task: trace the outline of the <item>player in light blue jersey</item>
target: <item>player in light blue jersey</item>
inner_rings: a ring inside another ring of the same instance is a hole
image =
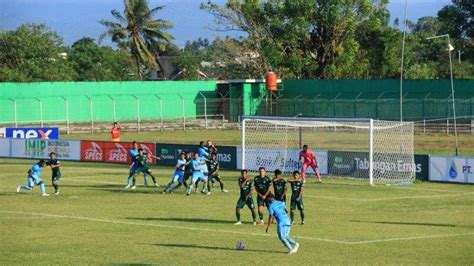
[[[199,157],[203,159],[208,159],[210,154],[209,151],[208,147],[204,146],[204,141],[201,141],[198,148],[197,152]]]
[[[174,191],[182,185],[184,181],[184,178],[185,168],[188,163],[186,159],[186,153],[184,152],[180,152],[180,157],[177,161],[176,165],[176,169],[173,175],[171,180],[168,184],[163,190],[163,194],[165,194],[171,191]]]
[[[270,193],[265,199],[265,202],[269,212],[269,217],[266,229],[267,234],[270,226],[273,222],[274,217],[277,222],[277,233],[279,238],[288,250],[290,254],[296,253],[299,247],[299,243],[293,240],[289,235],[291,227],[291,223],[287,213],[286,207],[284,202],[276,200],[275,199],[274,195]]]
[[[27,183],[27,185],[21,185],[17,187],[17,192],[19,193],[22,189],[25,190],[31,191],[33,189],[34,185],[40,186],[41,194],[41,196],[50,196],[46,192],[44,183],[41,179],[41,173],[43,168],[47,165],[45,161],[42,158],[38,163],[34,164],[28,172]]]
[[[134,142],[133,140],[133,150],[132,148],[129,152],[129,156],[131,157],[131,163],[129,169],[129,176],[128,176],[126,189],[135,187],[135,182],[134,173],[138,167],[138,165],[135,159],[137,157],[138,153],[138,145],[135,140]],[[143,173],[144,179],[144,185],[147,186],[147,174],[145,173]]]
[[[203,169],[207,169],[206,162],[202,159],[199,157],[199,153],[195,152],[193,156],[193,160],[191,161],[193,169],[192,176],[192,180],[190,185],[188,186],[186,195],[188,195],[189,196],[193,188],[196,184],[197,181],[200,180],[204,182],[204,187],[202,191],[201,192],[206,194],[208,195],[211,193],[207,191],[208,180],[207,176],[204,173]]]

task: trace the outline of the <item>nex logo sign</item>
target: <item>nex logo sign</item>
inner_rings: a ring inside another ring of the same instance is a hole
[[[6,137],[9,138],[35,139],[59,139],[59,129],[57,128],[7,128],[6,133]]]

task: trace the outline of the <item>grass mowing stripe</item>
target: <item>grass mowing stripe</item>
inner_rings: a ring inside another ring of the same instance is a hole
[[[226,230],[220,230],[204,228],[196,228],[192,227],[176,226],[157,224],[130,222],[115,220],[96,218],[77,216],[72,216],[52,214],[42,213],[28,212],[14,211],[4,210],[0,210],[0,212],[6,213],[17,214],[31,215],[36,216],[41,216],[55,218],[62,218],[80,220],[98,222],[116,224],[132,225],[149,226],[175,229],[186,230],[199,231],[229,234],[250,235],[257,236],[272,237],[276,236],[273,234],[264,234],[248,232],[241,232]],[[315,241],[319,241],[335,243],[344,244],[352,244],[352,242],[342,241],[338,240],[326,239],[311,237],[301,237],[295,236],[295,238],[298,238]]]
[[[210,232],[228,234],[248,235],[270,237],[276,237],[272,234],[263,234],[247,232],[241,232],[226,230],[218,230],[212,229],[165,225],[133,222],[127,222],[123,221],[88,217],[76,216],[71,216],[52,214],[29,212],[12,211],[4,210],[0,210],[0,212],[6,213],[39,216],[51,218],[61,218],[81,220],[106,223],[130,225],[151,226],[156,227],[177,229],[186,230]],[[473,231],[468,233],[450,234],[417,236],[396,238],[380,239],[362,241],[346,241],[300,236],[295,236],[295,238],[316,241],[335,243],[349,245],[359,245],[386,242],[417,240],[437,238],[445,238],[474,235]]]

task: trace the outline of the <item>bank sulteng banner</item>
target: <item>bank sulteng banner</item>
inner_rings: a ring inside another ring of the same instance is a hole
[[[49,157],[50,152],[55,152],[59,160],[80,160],[80,140],[56,140],[34,139],[10,139],[11,143],[10,156],[16,158],[31,158],[44,159]]]
[[[180,144],[166,144],[156,143],[156,153],[162,157],[162,160],[155,162],[159,165],[166,165],[173,166],[175,165],[179,155],[183,151],[187,151],[194,152],[198,150],[198,145]],[[233,146],[217,146],[218,151],[217,154],[217,159],[219,162],[221,168],[230,169],[236,169],[237,165],[237,148]]]
[[[128,142],[117,142],[95,141],[81,141],[81,160],[84,161],[99,162],[120,163],[127,164],[131,163],[131,159],[128,153],[133,147],[133,144]],[[149,154],[155,154],[155,145],[151,143],[139,143],[137,148],[142,148]],[[155,160],[150,157],[148,163],[150,164],[154,164]]]

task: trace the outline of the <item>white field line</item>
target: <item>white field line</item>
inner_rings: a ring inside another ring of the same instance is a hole
[[[452,194],[429,195],[419,196],[408,196],[396,197],[378,198],[370,199],[350,198],[346,198],[326,196],[319,196],[304,194],[304,197],[310,198],[323,199],[338,200],[358,202],[366,202],[389,201],[393,201],[405,199],[412,199],[435,198],[450,197],[457,196],[470,195],[474,194],[474,192],[459,192],[456,194],[452,193]],[[101,181],[87,180],[80,178],[67,178],[68,181],[78,182],[95,183],[103,184],[120,185],[125,185],[124,183],[114,182],[105,182]],[[112,188],[110,189],[121,190],[120,188]],[[235,191],[229,191],[232,193],[238,193]],[[213,191],[218,191],[218,189],[213,189]]]
[[[77,216],[73,216],[50,214],[44,213],[26,212],[16,211],[0,210],[0,212],[4,213],[19,214],[35,216],[49,217],[54,218],[64,218],[68,219],[88,221],[115,224],[117,224],[147,226],[166,228],[195,231],[208,232],[220,233],[225,234],[230,234],[247,235],[269,237],[275,237],[275,234],[254,233],[250,232],[240,232],[236,231],[224,230],[202,228],[198,228],[182,226],[165,225],[154,223],[145,223],[125,221],[96,218]],[[302,237],[302,239],[335,243],[344,244],[351,244],[351,242],[335,240],[319,238],[309,237]]]
[[[97,222],[114,224],[133,225],[146,226],[175,229],[208,232],[228,234],[248,235],[266,237],[275,237],[275,234],[269,234],[246,232],[242,232],[226,230],[220,230],[203,228],[199,228],[180,226],[165,225],[153,223],[145,223],[114,220],[77,216],[73,216],[50,214],[44,213],[26,212],[16,211],[0,210],[1,213],[19,214],[52,218],[59,218]],[[473,231],[468,233],[447,234],[435,235],[431,235],[397,238],[379,239],[363,241],[347,241],[301,236],[297,236],[294,238],[315,241],[326,242],[349,245],[356,245],[369,244],[383,242],[389,242],[413,240],[417,240],[437,238],[445,238],[474,235]]]

